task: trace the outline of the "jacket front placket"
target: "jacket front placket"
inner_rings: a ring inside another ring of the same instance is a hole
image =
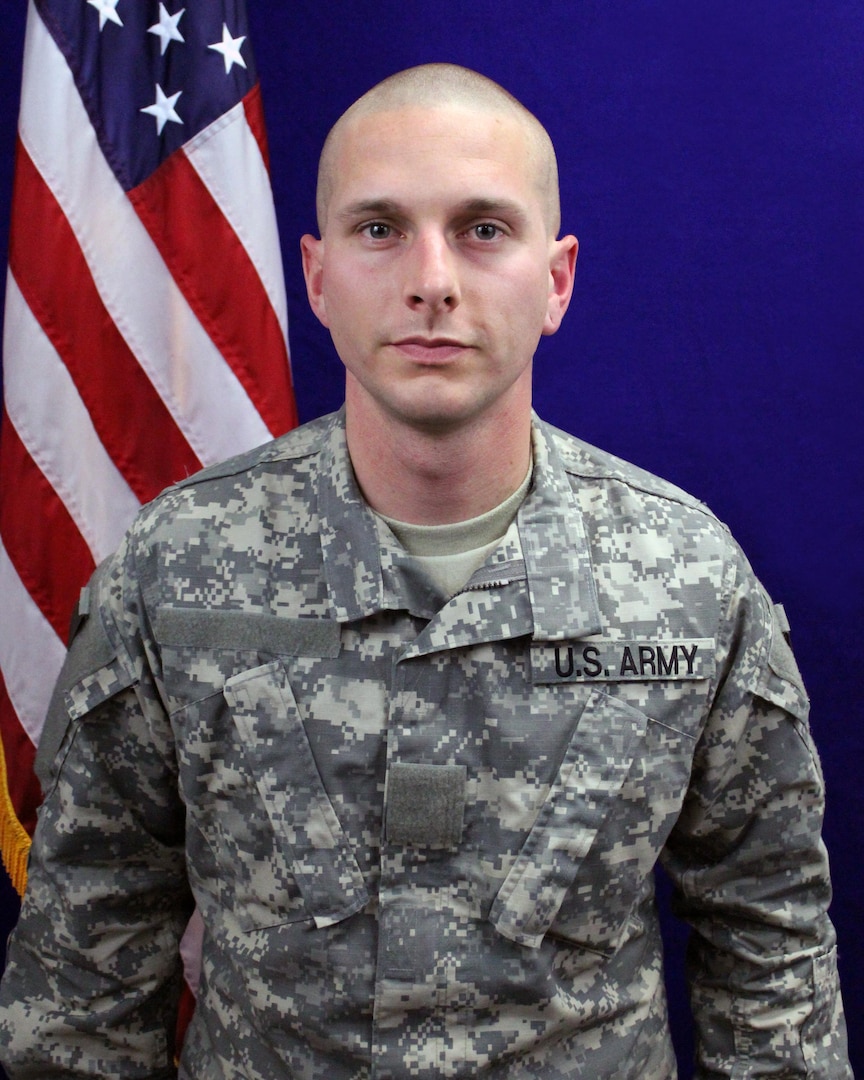
[[[478,746],[490,733],[486,725],[507,698],[511,684],[530,680],[530,641],[576,639],[600,632],[601,626],[583,523],[563,470],[543,473],[498,548],[457,595],[433,611],[419,633],[394,656],[389,701],[386,796],[378,903],[379,944],[376,979],[374,1077],[403,1077],[406,1067],[420,1075],[472,1075],[473,1017],[501,961],[493,943],[510,950],[502,939],[538,945],[608,803],[608,768],[590,775],[601,793],[573,809],[571,792],[552,789],[556,804],[532,833],[532,850],[515,859],[499,903],[478,878],[474,855],[461,845],[460,825],[473,767],[487,753]],[[382,546],[384,593],[410,595],[419,609],[424,600],[397,553]],[[594,726],[583,754],[565,749],[560,770],[572,777],[582,759],[606,758],[593,744],[603,735]],[[570,857],[554,829],[562,811],[582,821]],[[535,887],[552,848],[559,863],[570,860],[552,883]],[[621,730],[611,733],[626,752],[637,725],[628,714]],[[534,914],[523,918],[526,898]]]
[[[395,539],[377,523],[357,490],[344,447],[338,444],[321,479],[322,547],[334,616],[343,623],[385,618],[393,648],[382,728],[387,764],[377,903],[378,934],[371,1075],[379,1079],[411,1075],[471,1075],[484,1056],[471,1048],[479,1003],[500,986],[513,962],[539,971],[531,956],[543,941],[627,770],[639,730],[639,716],[627,708],[584,707],[590,693],[582,687],[531,688],[530,643],[573,641],[601,633],[602,627],[584,523],[567,476],[542,425],[534,428],[535,484],[499,546],[458,595],[446,601],[424,586]],[[461,843],[462,819],[474,769],[494,715],[516,684],[529,687],[520,750],[530,758],[531,724],[548,721],[562,740],[543,805],[523,822],[522,849],[502,851],[505,879],[490,886],[476,868],[476,852]]]

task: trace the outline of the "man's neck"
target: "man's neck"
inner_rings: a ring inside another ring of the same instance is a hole
[[[350,407],[349,401],[346,422],[348,445],[355,474],[365,498],[377,513],[408,523],[424,525],[447,524],[476,517],[498,506],[520,486],[528,470],[531,456],[531,409],[522,409],[519,416],[505,418],[507,423],[482,421],[448,430],[426,430],[402,424],[381,416],[372,417]]]

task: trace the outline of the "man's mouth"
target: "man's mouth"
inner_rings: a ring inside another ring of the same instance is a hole
[[[468,346],[460,340],[448,337],[427,337],[420,335],[412,335],[392,342],[393,347],[417,362],[424,363],[443,363],[462,353]]]

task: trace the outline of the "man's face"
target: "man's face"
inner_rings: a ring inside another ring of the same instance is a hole
[[[364,115],[352,121],[336,143],[332,187],[322,239],[303,237],[304,270],[312,309],[329,330],[346,369],[348,413],[428,429],[450,429],[484,416],[502,416],[530,401],[531,363],[540,335],[556,331],[569,300],[577,244],[573,236],[557,241],[548,234],[546,205],[528,137],[521,123],[508,115],[450,107],[413,107]]]

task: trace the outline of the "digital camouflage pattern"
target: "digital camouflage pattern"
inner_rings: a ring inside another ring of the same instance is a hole
[[[174,1077],[171,1040],[178,984],[177,940],[196,901],[205,925],[201,995],[179,1068],[179,1077],[330,1080],[430,1077],[670,1079],[677,1072],[668,1032],[652,871],[659,857],[676,885],[678,909],[694,926],[690,957],[700,1077],[850,1078],[836,970],[827,863],[820,839],[823,783],[807,725],[807,699],[777,614],[723,525],[684,492],[536,421],[533,486],[500,546],[455,598],[440,597],[357,492],[339,414],[296,430],[265,448],[181,483],[144,509],[119,553],[96,573],[54,703],[46,740],[60,752],[44,772],[47,792],[31,860],[30,884],[3,986],[2,1039],[12,1077]]]

